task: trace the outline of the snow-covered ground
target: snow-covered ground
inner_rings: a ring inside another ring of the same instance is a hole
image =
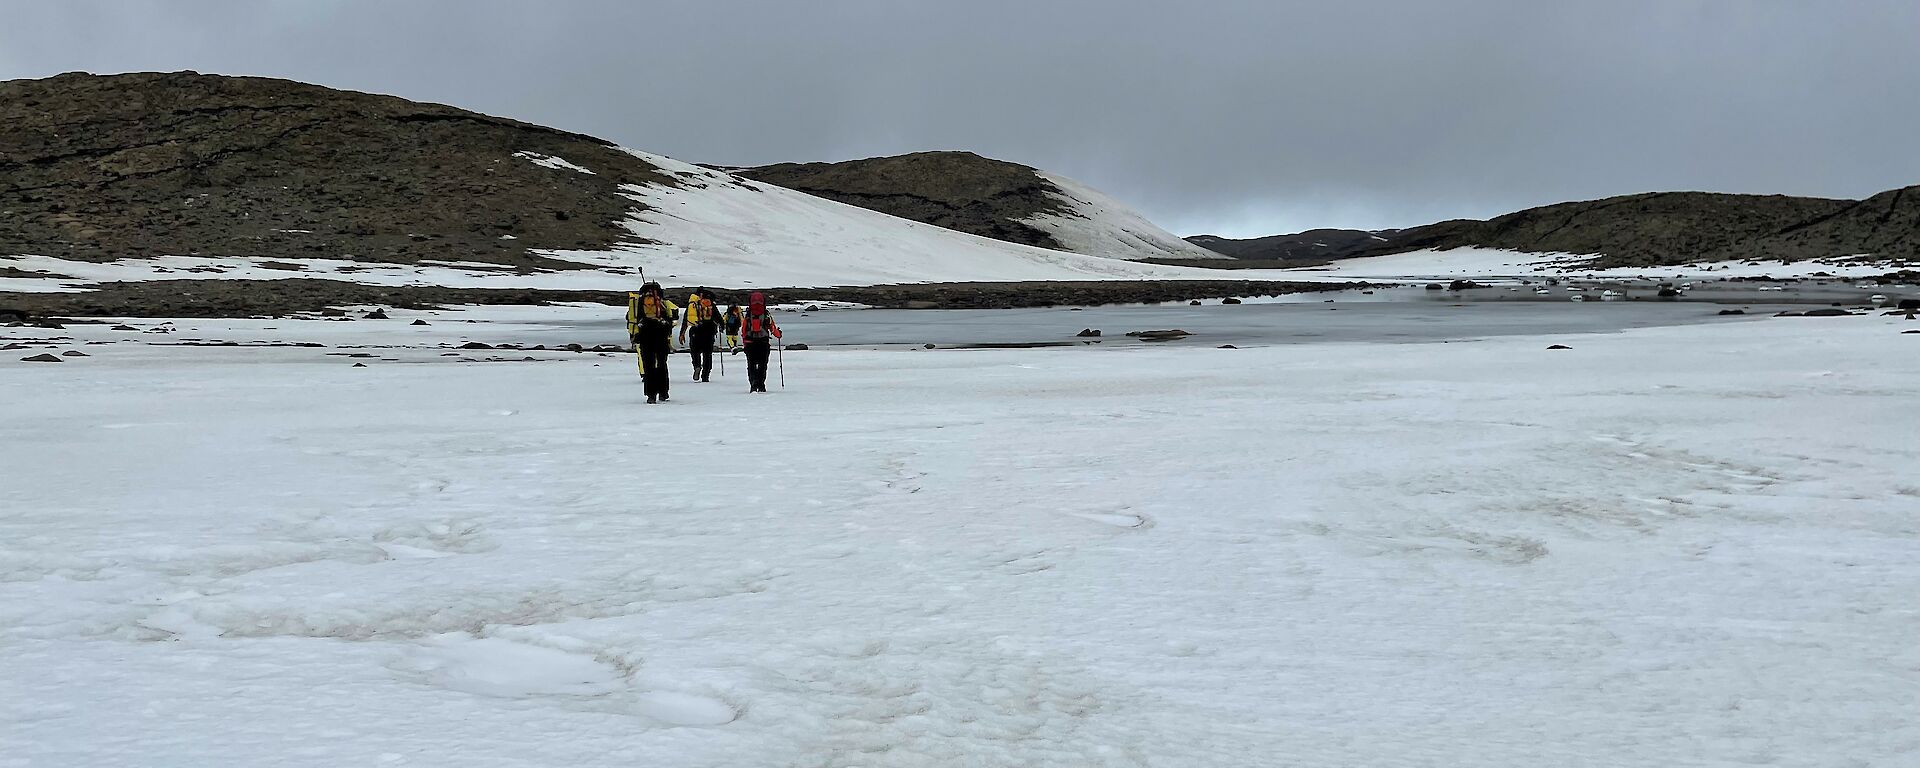
[[[437,348],[383,350],[362,369],[326,349],[162,347],[165,333],[91,346],[64,364],[0,363],[0,678],[0,766],[605,766],[1539,766],[1906,766],[1920,764],[1920,557],[1919,338],[1910,322],[1874,315],[1432,344],[1328,344],[1266,348],[792,353],[773,395],[747,396],[737,367],[711,385],[676,380],[671,405],[643,406],[630,355],[458,364]],[[369,324],[274,321],[277,339],[339,341],[314,334]],[[109,333],[0,328],[4,341]]]
[[[1619,268],[1596,270],[1580,266],[1591,259],[1591,255],[1522,252],[1487,248],[1466,247],[1443,250],[1429,249],[1382,256],[1342,260],[1325,265],[1279,271],[1303,279],[1315,274],[1345,279],[1398,278],[1522,277],[1539,275],[1608,278],[1660,277],[1689,279],[1769,276],[1777,278],[1806,277],[1822,271],[1837,277],[1875,276],[1900,268],[1888,263],[1865,263],[1855,260],[1809,260],[1784,264],[1779,262],[1713,262],[1675,266]]]

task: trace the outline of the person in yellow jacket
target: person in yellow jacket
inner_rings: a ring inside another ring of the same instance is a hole
[[[680,309],[665,299],[660,284],[648,281],[638,293],[628,293],[627,329],[638,354],[640,371],[648,404],[669,400],[669,376],[667,362],[670,354],[674,323]]]
[[[700,287],[690,295],[684,319],[680,327],[679,336],[682,344],[687,345],[690,329],[692,344],[688,345],[693,371],[693,380],[697,382],[709,382],[713,364],[713,349],[719,325],[718,312],[710,291]]]
[[[723,318],[727,354],[738,353],[741,341],[740,336],[744,318],[742,307],[736,303],[728,306]]]

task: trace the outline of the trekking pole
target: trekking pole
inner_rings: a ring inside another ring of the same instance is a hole
[[[785,388],[784,379],[784,343],[783,339],[779,339],[778,349],[779,351],[779,371],[780,383],[783,389]]]

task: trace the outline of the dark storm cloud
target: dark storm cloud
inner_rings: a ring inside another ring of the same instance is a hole
[[[1689,189],[1855,197],[1920,181],[1920,4],[1904,0],[1692,0],[1300,2],[804,2],[477,2],[466,0],[0,3],[0,79],[71,71],[193,70],[277,76],[446,103],[576,130],[691,161],[737,164],[862,157],[928,149],[966,149],[1075,176],[1132,203],[1172,231],[1252,235],[1315,226],[1397,227],[1457,216],[1484,216],[1542,203],[1648,190]]]

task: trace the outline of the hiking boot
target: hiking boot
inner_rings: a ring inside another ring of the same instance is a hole
[[[657,404],[657,399],[655,396],[649,395],[646,401],[647,404]]]

